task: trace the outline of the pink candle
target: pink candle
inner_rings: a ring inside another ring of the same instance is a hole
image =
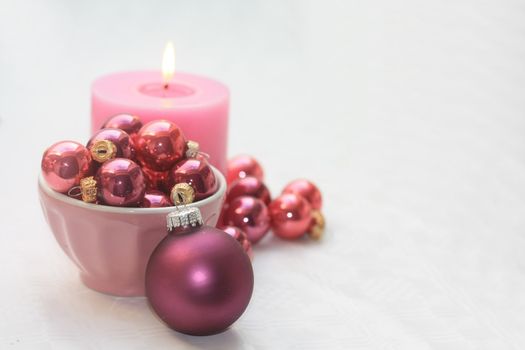
[[[199,142],[201,151],[210,155],[210,163],[224,173],[226,169],[229,98],[228,88],[223,84],[208,78],[191,74],[176,72],[168,84],[163,81],[161,71],[135,71],[110,74],[97,79],[92,86],[92,132],[98,130],[108,118],[117,114],[125,113],[139,116],[144,123],[158,119],[165,119],[173,121],[181,128],[188,139]]]

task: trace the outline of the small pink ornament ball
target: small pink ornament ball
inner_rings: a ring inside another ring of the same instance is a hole
[[[312,225],[312,208],[308,201],[301,196],[294,194],[283,194],[277,198],[270,204],[268,208],[271,219],[273,232],[280,238],[289,239],[295,239],[300,237],[309,231]]]
[[[169,214],[167,219],[169,233],[156,248],[149,259],[146,271],[146,294],[155,313],[171,328],[179,332],[199,336],[215,334],[225,330],[237,320],[245,310],[251,298],[254,281],[252,266],[249,258],[235,239],[219,229],[203,225],[199,210],[194,207],[187,207]]]
[[[253,197],[245,196],[235,198],[229,205],[225,217],[225,225],[237,227],[244,231],[252,244],[256,243],[268,232],[270,225],[270,219],[267,207],[262,200]]]
[[[234,238],[241,246],[246,254],[249,256],[250,260],[254,259],[253,258],[252,246],[246,234],[240,229],[236,227],[232,226],[227,226],[220,229],[222,229],[222,230]]]
[[[139,206],[144,197],[146,187],[144,177],[140,166],[131,160],[123,158],[116,158],[103,163],[97,172],[95,179],[97,184],[98,197],[102,204],[125,207]]]
[[[115,128],[106,128],[98,131],[91,137],[86,146],[91,153],[92,158],[97,162],[102,163],[113,158],[124,158],[133,159],[135,156],[135,151],[132,139],[125,131]]]
[[[267,205],[271,202],[271,198],[269,190],[263,182],[257,178],[249,176],[242,179],[238,179],[231,184],[228,190],[227,201],[229,202],[238,197],[243,196],[249,196],[257,198],[263,201]]]
[[[156,171],[163,171],[170,170],[178,161],[182,160],[185,155],[186,147],[186,140],[180,128],[172,122],[164,120],[156,120],[148,123],[143,126],[138,133],[135,139],[136,143],[137,155],[138,160],[143,166]]]
[[[322,196],[320,191],[315,184],[307,180],[303,179],[299,179],[291,182],[284,188],[282,192],[283,194],[288,193],[296,194],[300,195],[304,198],[309,202],[313,209],[320,210],[322,206]]]
[[[119,114],[109,118],[104,124],[101,128],[115,128],[123,130],[131,136],[133,136],[138,133],[138,132],[143,125],[139,117],[134,115],[128,114]]]
[[[227,171],[227,183],[230,184],[238,179],[242,179],[246,177],[251,176],[256,178],[262,181],[264,180],[264,173],[262,168],[258,161],[254,158],[250,156],[244,155],[240,155],[228,160]]]
[[[91,159],[90,152],[82,145],[73,141],[62,141],[56,143],[51,146],[44,152],[41,163],[41,169],[43,177],[49,187],[58,192],[63,193],[67,193],[71,188],[80,184],[80,180],[88,175],[91,171]]]
[[[155,208],[166,207],[173,206],[168,196],[164,193],[160,191],[154,190],[146,190],[141,206],[143,208]]]
[[[188,158],[179,162],[170,170],[168,180],[168,189],[171,189],[175,184],[186,183],[192,187],[194,191],[194,201],[202,200],[210,196],[217,191],[218,185],[215,175],[209,164],[205,158],[201,156],[197,156],[196,158]]]

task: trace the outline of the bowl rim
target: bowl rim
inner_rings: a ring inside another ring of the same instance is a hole
[[[51,189],[44,180],[41,172],[38,177],[38,186],[45,194],[68,205],[79,207],[88,210],[100,211],[109,213],[128,214],[136,215],[137,214],[166,214],[178,209],[175,206],[156,208],[119,207],[89,203],[69,197],[63,193],[57,192]],[[227,187],[224,175],[219,171],[214,166],[210,165],[219,183],[217,191],[211,196],[196,202],[184,206],[187,207],[202,207],[212,202],[219,200],[224,196]]]

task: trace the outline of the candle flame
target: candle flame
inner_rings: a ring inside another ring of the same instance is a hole
[[[173,43],[170,41],[168,41],[165,47],[162,62],[162,71],[163,79],[165,87],[168,86],[175,72],[175,49]]]

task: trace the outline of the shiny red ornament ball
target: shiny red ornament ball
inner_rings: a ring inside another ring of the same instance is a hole
[[[281,238],[288,239],[295,239],[301,237],[309,230],[312,225],[312,207],[308,201],[302,196],[294,194],[283,194],[270,203],[268,209],[273,232]]]
[[[143,201],[142,202],[141,207],[146,208],[155,208],[166,207],[173,206],[168,196],[163,192],[156,190],[146,190]]]
[[[95,179],[97,181],[98,195],[99,200],[104,204],[112,206],[120,206],[124,207],[139,206],[144,197],[146,187],[144,177],[140,166],[131,160],[123,158],[115,158],[102,164],[97,173]]]
[[[225,217],[225,223],[230,226],[234,226],[239,228],[244,231],[252,244],[256,243],[267,233],[270,226],[270,219],[267,207],[263,201],[254,197],[242,196],[234,199],[229,205]]]
[[[251,176],[256,178],[262,181],[264,180],[264,173],[262,168],[258,161],[254,158],[250,156],[244,155],[240,155],[228,160],[227,171],[227,183],[230,184],[239,179],[242,179]]]
[[[104,124],[101,128],[115,128],[123,130],[131,136],[137,134],[140,129],[143,125],[139,117],[134,115],[128,114],[119,114],[109,118]]]
[[[170,169],[179,161],[183,159],[186,149],[186,140],[180,128],[172,122],[164,120],[156,120],[148,123],[141,128],[135,139],[136,143],[137,155],[138,160],[143,166],[156,171],[165,171]]]
[[[322,206],[322,196],[320,191],[315,184],[305,179],[299,179],[291,182],[283,189],[282,194],[291,193],[300,195],[304,198],[309,202],[313,209],[320,210]]]
[[[41,163],[42,176],[49,187],[58,192],[67,193],[73,187],[79,185],[81,179],[89,175],[91,171],[91,155],[87,148],[77,142],[71,141],[62,141],[52,145],[44,152]]]
[[[217,191],[218,183],[212,169],[206,159],[200,155],[195,158],[191,158],[185,159],[177,163],[169,172],[168,185],[170,189],[176,184],[181,183],[187,183],[194,189],[195,195],[195,201],[201,200],[210,196]]]
[[[228,233],[231,236],[240,244],[244,251],[249,257],[252,261],[253,255],[252,246],[247,236],[242,230],[237,227],[231,226],[227,226],[221,228],[224,232]]]
[[[128,133],[123,130],[115,128],[105,128],[98,131],[91,137],[86,146],[90,151],[95,144],[99,141],[103,141],[104,140],[112,142],[116,146],[116,151],[113,158],[124,158],[133,159],[135,156],[135,150],[133,142],[131,138]]]
[[[143,167],[142,170],[146,180],[146,187],[147,189],[163,191],[163,192],[167,193],[169,192],[168,183],[169,171],[156,171]]]
[[[250,176],[245,178],[234,181],[229,187],[227,197],[227,201],[230,202],[236,198],[242,196],[249,196],[257,198],[263,201],[267,205],[271,202],[271,198],[269,190],[263,182],[257,178]]]

